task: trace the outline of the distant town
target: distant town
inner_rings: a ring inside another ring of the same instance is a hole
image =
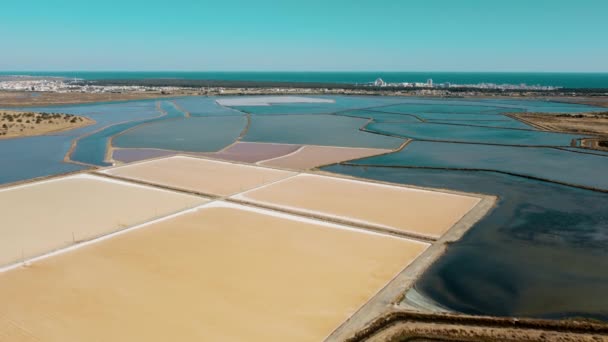
[[[411,88],[438,88],[442,89],[457,88],[479,89],[502,90],[523,90],[546,91],[554,91],[562,88],[563,87],[534,85],[528,85],[524,83],[520,84],[501,84],[489,83],[467,84],[458,84],[447,82],[435,84],[432,79],[429,79],[425,82],[406,82],[386,83],[383,79],[379,78],[373,82],[364,85],[375,87]]]
[[[485,96],[527,97],[546,96],[554,97],[569,96],[608,96],[608,89],[567,89],[562,87],[520,84],[497,84],[493,83],[461,84],[446,82],[435,84],[431,78],[424,82],[401,82],[389,83],[380,78],[368,83],[314,83],[292,82],[271,82],[175,79],[143,79],[87,80],[57,77],[35,76],[0,76],[0,92],[23,92],[46,94],[54,93],[63,96],[93,96],[131,99],[135,97],[146,98],[157,96],[176,96],[199,95],[205,96],[228,95],[272,95],[291,94],[314,95],[371,95],[396,96],[466,97]]]

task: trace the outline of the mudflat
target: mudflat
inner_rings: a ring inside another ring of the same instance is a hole
[[[363,148],[334,147],[328,146],[319,146],[307,145],[293,153],[281,157],[260,162],[260,165],[264,165],[283,168],[299,170],[305,170],[330,164],[388,153],[392,151],[387,149]]]
[[[321,341],[429,246],[425,243],[352,229],[332,224],[225,203],[213,203],[184,214],[115,236],[109,239],[39,261],[31,265],[0,274],[0,338],[12,341],[267,341]]]
[[[142,181],[183,190],[198,192],[218,196],[227,196],[291,176],[296,173],[285,171],[219,161],[181,156],[167,158],[128,165],[104,171],[107,174],[130,179]]]
[[[394,230],[419,234],[432,238],[438,238],[449,229],[480,202],[480,198],[396,186],[385,185],[309,174],[300,175],[234,196],[235,199],[291,210],[297,212],[319,214],[349,222],[356,222],[374,225]]]
[[[113,232],[207,202],[206,199],[107,179],[100,177],[83,174],[3,189],[0,190],[0,216],[2,220],[0,227],[0,266],[12,264],[71,245]]]

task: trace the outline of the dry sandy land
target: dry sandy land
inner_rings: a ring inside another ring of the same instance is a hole
[[[303,147],[294,153],[281,157],[260,162],[261,165],[300,170],[305,170],[330,164],[382,154],[391,152],[391,150],[385,149],[363,148],[332,147],[326,146],[309,146]]]
[[[294,177],[235,196],[233,198],[250,202],[306,213],[306,212],[335,218],[343,221],[364,223],[394,230],[418,234],[437,239],[448,230],[476,205],[480,202],[480,198],[386,185],[314,175],[301,174]]]
[[[331,99],[327,99],[311,97],[295,96],[244,96],[240,97],[236,97],[219,99],[215,102],[223,106],[268,106],[274,104],[306,103],[335,103],[335,101]]]
[[[178,216],[143,227],[85,247],[36,262],[29,266],[0,274],[0,340],[22,341],[321,341],[429,246],[425,243],[366,232],[306,219],[228,204],[214,203]]]
[[[116,181],[94,176],[81,174],[73,176],[2,189],[0,191],[0,266],[14,263],[71,245],[76,241],[87,240],[207,202],[202,198]]]
[[[44,106],[49,105],[86,103],[116,101],[132,100],[141,99],[160,98],[168,96],[176,96],[176,94],[168,95],[163,95],[159,93],[123,93],[119,94],[115,93],[68,93],[38,92],[34,93],[30,92],[24,92],[0,91],[0,107]]]
[[[168,158],[137,163],[103,171],[104,173],[124,178],[132,179],[174,188],[219,196],[226,196],[250,189],[294,175],[292,172],[245,165],[234,164],[227,162],[181,156],[177,156]]]
[[[0,139],[41,135],[50,133],[54,133],[86,126],[96,123],[95,121],[85,117],[66,114],[45,114],[29,112],[20,112],[0,110]]]
[[[260,161],[283,156],[296,151],[302,146],[300,145],[267,143],[246,142],[238,142],[221,151],[207,154],[210,157],[219,159],[253,163]]]
[[[536,113],[522,113],[512,114],[512,116],[528,121],[537,126],[548,130],[561,131],[566,131],[576,133],[587,133],[604,135],[608,135],[608,112],[604,113],[572,114],[561,114],[552,115]]]
[[[602,107],[608,107],[608,96],[594,96],[590,97],[572,97],[550,98],[547,99],[555,101],[557,100],[561,102],[580,104],[584,104],[593,106]]]

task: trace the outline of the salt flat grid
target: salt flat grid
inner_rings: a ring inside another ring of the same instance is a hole
[[[299,174],[299,175],[281,180],[232,196],[232,199],[303,214],[373,227],[386,231],[413,235],[425,239],[437,239],[446,232],[480,202],[480,198],[386,185],[310,174]],[[442,208],[441,214],[437,215],[438,208]]]
[[[103,171],[99,174],[104,174],[113,177],[118,176],[111,171],[114,170],[123,170],[139,166],[153,170],[157,170],[158,162],[169,161],[165,166],[169,169],[174,169],[180,162],[187,161],[193,162],[196,164],[205,164],[212,167],[221,166],[220,175],[225,175],[231,168],[235,173],[229,177],[227,181],[242,181],[244,173],[252,172],[252,170],[268,172],[274,174],[274,178],[260,181],[254,177],[253,182],[246,186],[242,184],[233,185],[231,191],[219,195],[231,195],[238,194],[229,198],[239,200],[243,199],[238,196],[239,192],[258,189],[273,185],[297,175],[297,173],[262,167],[258,167],[245,164],[242,164],[190,157],[180,156],[157,160],[146,161]],[[55,178],[39,182],[34,182],[12,187],[1,189],[0,196],[4,194],[8,201],[13,199],[13,209],[20,209],[12,212],[19,213],[21,206],[25,208],[25,204],[18,204],[22,202],[15,202],[14,199],[26,196],[18,192],[27,189],[36,189],[49,184],[59,184],[66,181],[73,180],[81,180],[101,182],[101,184],[113,184],[121,186],[128,186],[147,191],[158,189],[152,184],[145,182],[142,186],[140,183],[141,179],[132,174],[130,179],[138,183],[133,183],[123,177],[119,174],[119,180],[112,178],[92,176],[85,174],[81,174],[65,177]],[[66,238],[66,242],[61,242],[58,246],[70,245],[84,241],[95,239],[97,235],[111,234],[112,231],[97,233],[86,235],[81,235],[75,236],[74,233],[78,229],[72,230],[72,241]],[[48,221],[49,226],[53,222],[58,221],[53,226],[70,227],[70,216],[59,215],[55,221]],[[18,260],[25,260],[36,256],[36,254],[44,254],[49,252],[56,247],[43,247],[33,254],[20,254]],[[104,207],[97,204],[88,206],[84,204],[86,208],[90,208],[95,211],[96,215],[100,215],[104,216],[104,210],[98,208]],[[195,193],[213,193],[206,187],[214,182],[203,184],[203,187],[197,187]],[[365,184],[365,182],[359,182],[352,180],[347,180],[323,176],[325,178],[333,179],[337,182],[344,182]],[[194,200],[204,201],[206,199],[187,195],[184,195],[184,199],[191,202]],[[162,190],[159,192],[175,196],[182,196],[170,190]],[[169,188],[179,188],[170,183],[158,184],[162,187],[166,186]],[[116,201],[113,202],[102,199],[94,198],[102,201],[99,203],[111,203],[119,206]],[[86,219],[91,215],[80,213],[79,220]],[[357,223],[356,219],[346,217],[345,222],[350,222]],[[127,228],[131,225],[120,224],[121,229],[113,229],[114,231]],[[395,188],[387,185],[374,185],[377,187]],[[192,191],[192,188],[187,188],[183,190],[187,192]],[[418,192],[421,190],[409,189],[414,193]],[[55,201],[60,207],[63,201]],[[70,191],[62,192],[62,194],[67,196]],[[155,216],[159,215],[158,210],[154,210]],[[154,200],[152,197],[148,196],[147,200]],[[124,197],[120,199],[128,200],[128,196]],[[14,193],[13,197],[5,195]],[[99,219],[94,219],[96,221],[105,222]],[[30,223],[29,226],[37,226]],[[16,261],[15,256],[11,260]],[[107,214],[112,216],[111,211]],[[79,189],[83,189],[82,184]],[[159,202],[155,202],[157,207]],[[8,214],[4,216],[10,218]],[[181,205],[176,202],[175,205]],[[33,206],[37,206],[34,202]],[[102,188],[107,187],[102,185]],[[52,195],[52,192],[47,195]],[[59,223],[60,220],[64,223]],[[191,206],[191,204],[185,206]]]
[[[364,234],[376,237],[382,239],[392,239],[396,241],[400,241],[405,244],[399,248],[394,249],[395,251],[400,250],[401,254],[405,253],[409,255],[406,259],[400,258],[391,258],[393,265],[392,269],[383,280],[367,287],[367,299],[361,301],[361,296],[357,295],[357,301],[353,301],[346,306],[324,299],[316,305],[332,305],[332,310],[336,310],[341,306],[350,308],[343,312],[338,316],[334,316],[333,320],[324,319],[323,328],[317,332],[321,337],[329,335],[336,327],[356,311],[356,309],[366,302],[385,284],[389,281],[421,253],[429,244],[427,243],[368,230],[319,220],[270,210],[252,207],[246,207],[235,203],[219,202],[202,203],[193,208],[188,209],[162,217],[156,218],[149,221],[82,242],[75,243],[62,249],[45,253],[16,264],[10,265],[1,269],[0,272],[6,272],[11,271],[3,278],[10,279],[14,276],[14,272],[30,272],[27,267],[23,268],[22,265],[28,266],[32,264],[36,265],[35,270],[47,267],[44,265],[50,265],[67,260],[74,260],[72,255],[79,255],[89,250],[103,248],[117,239],[142,230],[145,227],[152,227],[158,224],[169,223],[184,216],[190,215],[198,210],[210,208],[226,208],[237,209],[241,211],[251,212],[308,224],[319,225],[331,229],[335,229],[356,234]],[[148,189],[150,187],[109,178],[102,178],[85,174],[72,176],[71,178],[100,180],[104,183],[122,185],[126,184],[137,189]],[[31,332],[35,334],[61,334],[61,331],[47,331],[39,325],[40,321],[36,319],[25,324],[31,327]],[[11,188],[3,189],[3,191],[8,193],[22,189],[35,188],[41,184],[36,183],[31,183]],[[47,184],[61,182],[62,178],[40,182],[42,185]],[[357,273],[363,275],[368,279],[368,272],[357,266]],[[7,311],[5,317],[10,316],[14,311],[15,307],[9,304],[5,302],[13,311]],[[385,261],[376,265],[386,268],[389,264]],[[330,287],[324,286],[324,288],[334,294],[337,293]],[[253,309],[262,314],[266,311],[257,307]],[[32,274],[26,277],[41,277],[41,274],[36,275],[36,271]],[[283,317],[289,316],[289,311],[281,313]],[[298,297],[307,291],[299,290]],[[308,327],[305,331],[309,334],[312,330]],[[368,237],[365,241],[367,245],[371,242]],[[63,280],[56,279],[52,282],[57,282],[61,283]],[[63,336],[72,336],[73,331]],[[163,190],[159,192],[171,193],[171,191]],[[61,272],[61,276],[66,274],[65,269]],[[281,225],[281,230],[285,229],[286,225]],[[343,270],[335,274],[345,274]],[[149,164],[153,162],[144,162],[140,164]],[[360,259],[365,256],[358,253]],[[378,253],[374,253],[374,258],[377,258]],[[364,287],[359,286],[354,288],[364,289]],[[28,292],[22,287],[20,291]],[[283,260],[280,257],[272,260]],[[34,306],[40,309],[45,306]],[[237,167],[243,166],[229,163]],[[342,282],[347,280],[341,276]],[[48,276],[50,273],[48,271],[44,273]],[[60,315],[62,315],[54,309],[53,311]],[[38,311],[28,311],[30,314]],[[277,235],[273,234],[273,238],[276,239]],[[387,252],[387,248],[383,248],[384,252]],[[99,272],[102,268],[96,268]],[[319,309],[324,312],[327,309]],[[84,333],[80,330],[76,329],[80,333]],[[110,284],[108,289],[112,290]],[[360,252],[363,249],[357,248]],[[242,300],[239,302],[245,305]],[[62,296],[58,292],[57,296]],[[306,286],[305,289],[312,287]],[[301,318],[296,321],[300,322]],[[245,222],[241,220],[238,222]]]
[[[150,333],[163,335],[177,332],[174,328],[163,330],[165,326],[180,322],[179,334],[200,337],[240,336],[249,340],[287,339],[292,340],[319,340],[326,337],[423,251],[427,248],[428,244],[256,208],[251,208],[229,203],[215,202],[146,225],[146,229],[132,229],[105,239],[103,243],[91,244],[38,261],[35,268],[21,268],[2,274],[0,297],[14,290],[27,294],[37,305],[18,305],[6,296],[3,300],[2,317],[10,319],[14,314],[22,317],[22,323],[33,336],[54,336],[68,341],[85,339],[93,334],[111,339],[121,336],[141,337]],[[61,324],[45,324],[80,311],[83,306],[69,304],[74,295],[85,301],[99,298],[105,305],[98,307],[100,316],[80,315],[81,324],[65,330]],[[127,329],[96,329],[96,325],[112,326],[116,319],[129,323]],[[182,290],[166,292],[166,287],[177,282]],[[284,322],[278,328],[262,323],[270,319],[274,322]],[[51,300],[39,301],[41,293],[52,293]],[[182,258],[198,259],[199,264],[183,263]],[[205,273],[217,281],[210,281],[201,275],[201,262]],[[107,291],[90,291],[101,283]],[[3,325],[2,333],[10,333],[12,325]],[[168,319],[181,316],[184,311],[192,313],[179,320]],[[143,314],[150,306],[155,307],[154,314]],[[138,243],[137,252],[124,249]],[[208,221],[205,227],[197,224],[201,219]],[[124,273],[119,280],[109,274]],[[261,322],[251,322],[251,317],[261,317]],[[76,274],[80,280],[76,283],[71,282]],[[38,291],[39,286],[45,286],[47,291]],[[159,243],[163,257],[159,259]],[[150,267],[151,262],[162,267]],[[43,278],[48,281],[29,281]],[[359,253],[351,253],[354,246]],[[252,222],[248,228],[243,222]],[[215,262],[219,256],[223,263]],[[45,312],[55,313],[46,317]],[[276,269],[284,270],[277,275]],[[48,318],[39,319],[39,314]],[[70,288],[77,288],[76,294]],[[167,272],[173,276],[163,276]]]

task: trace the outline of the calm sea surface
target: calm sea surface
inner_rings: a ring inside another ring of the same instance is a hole
[[[608,73],[537,73],[521,72],[515,73],[499,72],[384,72],[380,71],[366,72],[173,72],[169,71],[157,72],[126,72],[114,71],[94,72],[72,71],[53,72],[49,71],[0,71],[0,76],[7,75],[56,76],[89,80],[116,79],[157,79],[161,78],[174,79],[203,80],[254,81],[295,82],[344,83],[361,83],[372,82],[379,77],[388,82],[424,82],[430,78],[436,83],[449,82],[457,84],[493,83],[500,84],[516,84],[525,83],[531,85],[557,86],[569,88],[608,88]]]

